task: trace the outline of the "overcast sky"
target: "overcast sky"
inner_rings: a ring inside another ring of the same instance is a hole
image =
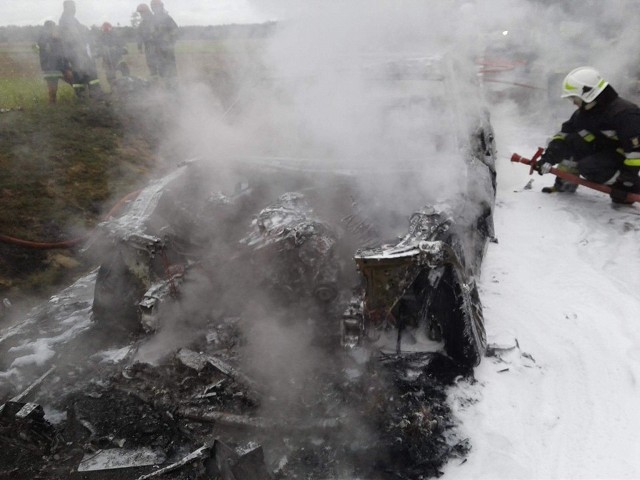
[[[269,20],[268,14],[249,0],[164,0],[165,7],[179,25],[209,25],[243,23],[257,23]],[[2,13],[0,17],[0,25],[38,25],[49,19],[57,22],[62,12],[63,0],[2,0]],[[124,26],[130,24],[130,19],[138,4],[145,0],[76,0],[78,21],[86,25],[100,25],[106,21]]]

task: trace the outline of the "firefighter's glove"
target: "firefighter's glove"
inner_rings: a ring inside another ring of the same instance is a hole
[[[537,164],[537,170],[540,175],[543,175],[550,172],[551,167],[562,161],[566,156],[566,146],[562,140],[554,139],[548,145]]]
[[[539,175],[543,175],[546,174],[550,172],[553,165],[549,162],[541,158],[537,163],[536,166],[536,170],[538,171]]]

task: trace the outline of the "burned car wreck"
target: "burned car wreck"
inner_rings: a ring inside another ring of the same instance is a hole
[[[116,315],[151,332],[158,328],[158,306],[179,293],[176,285],[189,276],[187,272],[196,268],[212,282],[212,293],[240,287],[245,291],[255,289],[275,295],[273,302],[280,305],[305,304],[305,308],[323,308],[325,317],[344,307],[346,291],[353,291],[343,311],[339,329],[342,345],[351,348],[370,343],[386,330],[397,330],[396,352],[400,354],[403,335],[416,328],[429,333],[457,363],[472,367],[479,363],[485,348],[482,314],[476,282],[487,241],[493,238],[492,210],[495,193],[495,146],[488,113],[478,104],[445,103],[441,98],[460,88],[447,61],[420,58],[407,62],[386,62],[371,69],[375,74],[403,85],[387,102],[383,131],[393,130],[394,123],[413,121],[412,128],[436,149],[449,147],[462,156],[463,182],[453,200],[418,194],[423,201],[414,212],[398,211],[398,207],[381,204],[366,190],[373,182],[367,176],[389,176],[389,172],[371,172],[328,165],[320,169],[316,163],[272,158],[234,159],[235,167],[231,179],[232,193],[212,192],[206,181],[206,167],[195,162],[185,165],[141,192],[126,215],[100,225],[108,253],[98,273],[93,311],[98,322]],[[420,190],[422,163],[407,162],[401,171],[394,172],[389,194]],[[428,117],[427,112],[455,126],[447,136],[415,117]],[[224,271],[224,281],[213,280],[213,272]],[[463,98],[464,91],[458,91],[452,98]]]
[[[173,197],[177,183],[192,185],[193,176],[203,176],[196,165],[182,166],[182,176],[164,179],[140,194],[133,204],[129,213],[102,225],[111,243],[105,249],[110,253],[98,272],[93,309],[96,322],[115,322],[116,327],[127,325],[152,332],[161,327],[160,305],[177,300],[180,286],[193,270],[206,274],[213,293],[224,297],[224,288],[240,288],[245,292],[269,292],[275,305],[297,306],[321,311],[326,320],[344,305],[340,323],[329,321],[322,334],[331,338],[340,332],[342,346],[350,348],[376,343],[385,331],[394,330],[397,335],[396,353],[402,353],[401,339],[404,330],[421,329],[433,340],[444,341],[445,352],[460,365],[473,367],[480,362],[486,344],[480,301],[474,279],[474,266],[466,261],[461,238],[449,213],[428,206],[410,216],[408,231],[400,240],[355,249],[362,233],[375,234],[373,226],[365,219],[354,220],[353,192],[348,190],[347,179],[332,180],[334,191],[339,184],[345,198],[333,197],[333,201],[346,207],[344,218],[332,218],[333,223],[319,219],[308,201],[315,195],[325,196],[327,192],[315,185],[316,192],[306,195],[298,191],[287,191],[251,217],[246,210],[264,194],[244,181],[245,190],[232,197],[216,194],[207,201],[207,210],[194,214],[196,207]],[[491,218],[488,210],[471,228],[472,251],[479,256],[492,231]],[[213,239],[194,233],[195,241],[175,233],[193,230],[181,225],[163,224],[164,218],[178,218],[180,223],[216,225]],[[360,283],[350,290],[346,283],[355,271],[360,277]],[[232,232],[236,225],[250,226],[245,232]],[[349,249],[353,252],[350,267],[344,256]],[[305,174],[290,181],[300,186]],[[232,253],[220,258],[217,249]],[[345,306],[345,291],[353,294]],[[151,230],[156,223],[162,225],[158,231]]]
[[[459,125],[458,136],[433,141],[453,143],[465,170],[454,198],[443,201],[417,181],[425,165],[407,162],[402,171],[395,171],[391,194],[419,193],[420,203],[392,202],[370,187],[390,174],[380,171],[267,157],[233,159],[234,170],[223,178],[207,159],[188,160],[129,199],[124,214],[101,223],[87,249],[101,259],[99,268],[32,313],[27,321],[0,336],[4,384],[0,417],[1,471],[4,476],[26,471],[30,478],[209,479],[231,480],[360,478],[419,479],[438,477],[442,464],[467,452],[469,444],[455,433],[456,422],[448,405],[446,387],[481,363],[486,347],[482,307],[476,283],[487,243],[494,237],[492,216],[495,191],[495,149],[489,117],[480,109]],[[419,117],[435,103],[415,96],[413,83],[405,107],[395,101],[390,117],[408,113]],[[399,67],[385,64],[386,76],[429,82],[419,62]],[[26,355],[46,344],[50,365],[24,365]]]

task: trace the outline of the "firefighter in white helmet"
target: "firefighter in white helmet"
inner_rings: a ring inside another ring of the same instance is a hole
[[[573,70],[564,78],[562,86],[562,97],[570,99],[577,107],[570,119],[563,124],[560,132],[553,136],[538,164],[538,170],[541,175],[549,172],[552,166],[577,174],[590,181],[612,186],[611,198],[614,203],[633,203],[626,200],[627,193],[640,193],[640,181],[638,175],[640,168],[640,107],[620,97],[614,89],[600,74],[595,68],[583,66]],[[554,186],[542,188],[545,193],[562,192],[574,192],[578,186],[556,177]]]

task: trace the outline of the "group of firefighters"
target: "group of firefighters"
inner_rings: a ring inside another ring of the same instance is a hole
[[[123,40],[117,36],[110,22],[103,22],[98,38],[93,38],[90,29],[80,23],[76,18],[76,6],[74,0],[64,0],[63,5],[63,12],[57,25],[51,20],[46,21],[42,32],[37,41],[40,63],[47,86],[49,103],[56,103],[59,80],[63,80],[71,85],[77,97],[101,97],[103,92],[98,75],[96,59],[101,58],[107,81],[112,88],[118,71],[125,77],[129,77],[129,68],[123,57],[128,51]],[[144,52],[151,79],[162,78],[169,88],[175,86],[177,72],[174,46],[177,38],[178,26],[171,16],[167,13],[161,0],[151,0],[150,5],[140,3],[136,10],[141,19],[137,32],[137,43],[139,51]]]

